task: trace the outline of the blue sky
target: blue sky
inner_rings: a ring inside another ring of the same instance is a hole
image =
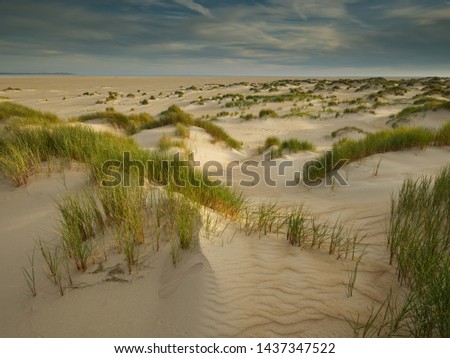
[[[411,0],[389,1],[345,0],[267,0],[263,1],[151,0],[38,0],[0,0],[0,72],[70,72],[89,75],[270,75],[293,76],[346,76],[357,75],[376,76],[450,76],[450,1],[423,1]]]

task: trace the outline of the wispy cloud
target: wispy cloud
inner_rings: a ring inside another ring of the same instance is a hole
[[[351,17],[346,8],[347,4],[355,2],[355,0],[305,0],[301,1],[295,0],[271,0],[269,4],[273,8],[279,8],[287,10],[291,15],[296,14],[305,21],[311,18],[343,19]]]
[[[415,21],[418,25],[432,25],[436,23],[446,21],[450,21],[450,2],[445,2],[445,3],[432,6],[414,5],[400,7],[391,9],[387,11],[386,16],[392,18],[400,18],[407,19]]]
[[[201,14],[208,17],[212,17],[210,10],[200,4],[195,2],[192,0],[175,0],[176,3]]]

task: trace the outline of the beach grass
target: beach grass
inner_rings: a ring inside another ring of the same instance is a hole
[[[353,126],[346,126],[333,131],[330,135],[334,138],[343,134],[346,133],[354,131],[355,132],[364,134],[367,133],[363,130],[357,127]]]
[[[88,262],[93,252],[93,241],[99,234],[103,234],[105,226],[101,212],[91,191],[84,189],[81,193],[67,193],[61,200],[56,202],[60,214],[59,233],[62,247],[63,247],[67,256],[73,260],[77,269],[82,271],[86,271]]]
[[[283,151],[287,151],[290,153],[296,153],[300,151],[308,150],[315,151],[315,146],[310,142],[305,140],[301,140],[294,138],[292,138],[281,141],[281,139],[275,136],[270,136],[266,138],[263,146],[258,148],[258,153],[261,154],[267,149],[271,148],[271,158],[279,158],[283,156]]]
[[[281,147],[281,142],[280,138],[279,138],[275,136],[270,136],[266,138],[264,145],[264,149],[267,149],[274,146],[279,147]]]
[[[450,272],[449,268],[450,256],[450,194],[450,167],[448,165],[433,177],[427,176],[405,180],[399,192],[392,196],[387,238],[391,264],[396,266],[399,283],[405,288],[399,295],[394,295],[392,289],[378,309],[374,309],[366,320],[360,322],[360,317],[346,321],[353,327],[356,335],[366,337],[413,337],[430,338],[450,336]]]
[[[160,139],[158,144],[158,148],[162,151],[167,151],[171,148],[185,148],[185,143],[182,139],[180,140],[176,140],[166,135],[163,135]]]
[[[311,211],[303,206],[298,206],[289,210],[285,215],[286,239],[292,246],[315,248],[320,249],[323,245],[328,244],[328,254],[334,256],[338,259],[349,259],[351,260],[360,259],[361,256],[356,256],[359,245],[365,237],[360,231],[350,227],[338,219],[333,223],[326,221],[320,221],[319,218],[312,214]]]
[[[282,150],[286,150],[290,153],[296,153],[300,151],[313,151],[315,150],[315,146],[310,142],[305,140],[301,140],[294,138],[289,138],[291,139],[284,140],[281,144],[281,148]]]
[[[176,229],[178,238],[179,246],[182,250],[187,250],[192,248],[196,246],[198,242],[198,232],[200,221],[200,215],[199,206],[192,202],[188,200],[183,196],[177,197],[176,208]]]
[[[242,149],[242,142],[239,141],[233,138],[221,127],[210,121],[201,120],[200,119],[195,120],[194,125],[203,129],[212,136],[214,141],[221,141],[227,144],[231,148],[238,150]]]
[[[310,213],[301,206],[292,209],[287,216],[285,220],[286,220],[287,231],[286,236],[288,243],[293,246],[297,246],[302,247],[304,246],[309,236],[309,229],[307,223]]]
[[[446,146],[450,145],[450,122],[448,122],[442,126],[436,133],[435,140],[435,144],[438,145],[442,146]]]
[[[131,135],[139,132],[142,128],[147,126],[155,121],[153,117],[146,113],[134,114],[125,115],[112,109],[102,112],[96,112],[80,116],[76,120],[80,122],[85,122],[91,120],[97,119],[101,119],[105,120],[112,125],[117,128],[123,129],[127,134]]]
[[[58,289],[61,296],[63,296],[65,291],[65,286],[63,285],[62,266],[62,258],[59,254],[59,247],[57,246],[50,247],[50,244],[41,239],[37,241],[43,259],[46,264],[48,277]]]
[[[262,109],[259,113],[259,118],[263,118],[267,117],[274,118],[278,118],[279,116],[274,110],[268,109]]]
[[[56,123],[60,123],[60,119],[54,114],[47,112],[38,111],[22,105],[12,102],[0,102],[0,123],[9,120],[14,120],[20,122],[21,125],[28,124],[32,125],[33,124]]]
[[[116,229],[116,248],[118,252],[122,251],[125,244],[129,244],[129,240],[133,240],[137,246],[144,242],[144,236],[145,216],[147,205],[147,193],[145,187],[139,186],[135,181],[131,186],[118,185],[109,187],[102,186],[98,186],[97,191],[99,200],[106,217],[107,224]]]
[[[36,275],[35,272],[35,252],[36,247],[34,245],[33,250],[31,255],[27,255],[29,265],[28,269],[27,267],[22,267],[22,272],[28,289],[32,297],[38,296],[37,295]]]
[[[4,174],[14,182],[17,186],[26,185],[30,177],[41,170],[41,163],[53,158],[59,158],[69,161],[84,163],[88,168],[92,182],[98,184],[108,177],[104,171],[103,165],[106,161],[117,163],[114,168],[119,172],[125,171],[124,153],[129,153],[131,158],[148,164],[148,169],[144,174],[148,182],[160,185],[171,185],[175,190],[193,200],[214,210],[219,211],[230,217],[236,217],[244,201],[242,194],[230,188],[215,185],[200,172],[195,171],[188,167],[181,167],[178,171],[183,177],[188,185],[180,186],[169,176],[174,174],[178,165],[168,154],[157,151],[150,152],[139,148],[132,138],[120,136],[103,132],[96,132],[91,129],[74,124],[59,124],[54,126],[18,127],[2,132],[0,139],[0,168]],[[165,171],[168,162],[172,163],[172,171]]]
[[[318,158],[316,163],[312,163],[304,167],[304,177],[313,180],[324,177],[327,173],[329,174],[333,168],[333,163],[336,164],[342,159],[351,162],[356,161],[375,154],[416,148],[423,149],[430,145],[446,145],[450,140],[450,126],[447,124],[437,131],[433,131],[427,128],[413,127],[400,127],[367,134],[365,138],[359,140],[355,140],[344,138],[333,144],[332,150],[323,154]],[[341,167],[337,164],[334,169],[336,170]],[[341,166],[345,163],[343,160]]]
[[[229,147],[240,150],[242,143],[231,137],[228,134],[224,129],[210,121],[192,118],[192,116],[175,105],[172,105],[166,110],[162,112],[158,115],[158,120],[155,121],[142,126],[142,129],[149,129],[166,126],[167,125],[183,125],[186,127],[195,126],[203,129],[212,136],[214,141],[221,141],[226,143]]]
[[[356,282],[360,261],[358,260],[355,264],[354,269],[348,272],[348,283],[346,289],[346,293],[347,297],[352,297],[353,295],[353,290]]]
[[[190,138],[190,131],[189,127],[182,123],[178,123],[177,122],[175,131],[176,135],[184,139],[185,138]]]
[[[404,119],[414,115],[420,113],[428,111],[435,111],[443,109],[444,110],[450,110],[450,101],[446,100],[439,100],[434,98],[428,97],[415,100],[414,104],[403,109],[395,115],[394,114],[394,119]]]
[[[388,235],[388,242],[391,255],[391,263],[396,264],[399,280],[410,288],[412,297],[409,309],[411,318],[407,325],[409,333],[416,337],[450,337],[450,273],[448,265],[450,261],[450,223],[448,219],[450,215],[450,166],[446,166],[434,179],[430,177],[422,177],[416,180],[409,179],[404,182],[399,193],[392,198],[391,213]]]

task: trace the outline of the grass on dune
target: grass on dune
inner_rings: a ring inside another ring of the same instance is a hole
[[[176,212],[175,216],[176,218],[176,227],[178,239],[179,246],[182,250],[186,250],[196,246],[198,241],[198,229],[200,221],[200,213],[198,204],[196,204],[187,199],[183,195],[177,199]],[[185,214],[190,213],[187,215]]]
[[[91,257],[93,251],[92,240],[96,237],[99,232],[103,233],[105,226],[102,215],[97,205],[92,192],[86,190],[80,193],[67,194],[61,201],[57,202],[57,206],[61,216],[59,228],[61,243],[68,257],[74,260],[75,265],[79,271],[86,271],[88,261]]]
[[[152,192],[149,208],[150,213],[152,217],[152,232],[156,242],[154,248],[158,251],[160,247],[161,243],[168,242],[170,245],[170,252],[172,259],[172,263],[176,266],[181,257],[183,251],[195,248],[198,243],[201,220],[200,210],[200,206],[185,196],[178,193],[169,188],[169,190]]]
[[[193,119],[191,115],[182,110],[177,105],[172,105],[166,110],[160,113],[156,121],[143,125],[141,129],[150,129],[170,125],[176,125],[181,124],[187,127],[196,126],[204,129],[207,133],[211,135],[215,141],[223,141],[230,147],[238,150],[242,147],[242,143],[231,137],[224,129],[210,121],[207,121],[199,119]]]
[[[259,118],[271,117],[272,118],[278,118],[279,116],[274,110],[268,109],[264,109],[259,112]]]
[[[396,114],[391,116],[387,123],[395,127],[402,123],[407,123],[410,117],[419,113],[423,113],[429,111],[446,110],[450,110],[450,101],[446,100],[440,100],[430,97],[426,97],[416,100],[413,105],[405,108]]]
[[[234,219],[239,215],[240,211],[245,203],[245,198],[242,192],[235,189],[229,188],[215,183],[206,178],[201,171],[193,171],[185,168],[176,176],[180,176],[182,181],[194,184],[192,185],[171,185],[172,190],[178,192],[193,201],[201,204],[209,208],[221,213],[226,217]]]
[[[290,153],[296,153],[300,151],[304,151],[309,150],[311,151],[315,149],[314,145],[311,142],[303,140],[299,140],[295,138],[292,138],[282,141],[278,137],[274,136],[270,136],[266,138],[263,148],[259,148],[260,153],[261,152],[268,149],[272,147],[272,154],[271,152],[273,158],[278,158],[282,156],[284,150],[286,150]]]
[[[186,167],[180,169],[187,185],[178,187],[168,176],[164,167],[164,161],[169,161],[170,157],[161,153],[141,150],[132,139],[120,137],[107,133],[100,133],[83,127],[62,125],[51,128],[17,128],[4,134],[1,140],[2,144],[0,151],[0,165],[2,170],[17,186],[24,185],[28,182],[30,176],[39,171],[40,162],[47,160],[51,157],[55,157],[78,161],[87,164],[94,182],[98,182],[106,176],[102,171],[102,164],[108,160],[115,160],[120,164],[118,170],[123,169],[123,152],[130,152],[133,159],[151,163],[145,174],[149,182],[174,186],[175,190],[185,194],[193,200],[219,211],[228,211],[228,206],[231,213],[237,211],[236,207],[242,200],[241,196],[230,189],[222,186],[212,186],[204,176]],[[197,185],[189,185],[193,182]]]
[[[436,144],[439,145],[447,146],[450,145],[450,122],[448,122],[444,125],[436,132],[435,141]]]
[[[391,257],[391,263],[396,262],[399,279],[411,289],[410,295],[413,299],[409,300],[407,330],[410,335],[417,337],[450,337],[450,272],[449,268],[450,258],[450,166],[446,166],[434,179],[427,177],[422,177],[416,180],[409,179],[404,182],[399,194],[392,198],[391,211],[388,240]]]
[[[398,194],[392,196],[390,219],[388,229],[388,245],[391,256],[391,264],[396,265],[398,278],[401,284],[408,287],[400,297],[395,297],[391,291],[381,306],[372,312],[367,320],[360,322],[358,317],[347,322],[353,327],[355,335],[366,337],[380,336],[385,337],[401,336],[422,338],[431,337],[449,338],[450,334],[450,272],[449,268],[450,256],[450,194],[450,166],[445,166],[435,178],[424,176],[415,180],[409,179],[404,182]]]
[[[339,259],[349,259],[354,260],[358,249],[358,244],[363,240],[365,236],[361,235],[359,231],[355,231],[350,228],[346,228],[345,224],[338,220],[334,223],[329,223],[328,221],[322,222],[309,211],[302,206],[291,209],[286,215],[285,222],[287,229],[286,237],[289,243],[294,246],[316,248],[320,249],[322,245],[328,245],[328,254],[336,256]],[[359,256],[358,260],[362,259]]]
[[[296,153],[300,151],[313,151],[315,148],[313,144],[308,141],[305,140],[301,141],[297,139],[293,138],[290,139],[286,140],[281,143],[281,148],[284,150],[288,150],[290,154],[291,153]]]
[[[0,102],[0,123],[4,122],[10,125],[22,126],[23,125],[35,125],[54,124],[62,122],[56,115],[48,112],[44,112],[36,110],[30,108],[16,103],[10,102]]]
[[[123,253],[130,273],[138,262],[139,245],[144,242],[146,222],[148,222],[148,209],[147,200],[149,187],[146,183],[153,185],[164,185],[166,190],[175,193],[181,200],[171,212],[177,214],[170,220],[176,223],[177,248],[184,251],[195,245],[197,225],[195,213],[200,204],[217,211],[230,218],[237,217],[245,200],[242,194],[227,187],[214,185],[203,173],[181,165],[167,154],[159,151],[152,152],[139,148],[133,139],[102,132],[96,132],[91,129],[74,124],[56,124],[49,126],[36,126],[14,127],[2,130],[0,138],[0,170],[18,186],[26,185],[31,175],[39,172],[41,163],[56,158],[85,163],[89,171],[92,185],[89,190],[67,195],[56,204],[60,213],[58,252],[43,250],[52,265],[58,260],[58,269],[55,275],[57,285],[62,295],[65,288],[62,284],[62,266],[66,267],[68,260],[72,261],[78,270],[86,271],[89,263],[98,255],[99,246],[97,238],[103,237],[106,226],[111,229],[117,250]],[[103,167],[104,161],[114,161],[112,169],[126,176],[119,185],[110,187],[99,185],[103,179],[111,179]],[[141,174],[131,163],[129,168],[123,158],[125,152],[130,153],[130,158],[149,165]],[[24,273],[30,292],[34,292],[34,272],[26,268]],[[184,181],[184,185],[179,185],[179,177]],[[124,185],[126,178],[130,182],[130,186]],[[130,169],[128,177],[126,169]]]
[[[278,137],[274,136],[268,136],[265,141],[264,148],[267,149],[273,146],[281,147],[281,141]]]
[[[365,131],[357,127],[353,126],[345,126],[347,127],[343,127],[336,130],[331,133],[331,136],[334,138],[344,133],[347,133],[351,131],[354,131],[358,133],[362,133],[362,134],[366,133]]]
[[[129,273],[131,273],[133,267],[137,265],[138,261],[138,245],[144,244],[145,238],[145,223],[147,207],[147,191],[142,187],[137,185],[133,185],[129,187],[119,185],[112,187],[107,187],[99,186],[97,190],[98,197],[106,217],[106,222],[110,227],[114,229],[114,237],[115,247],[117,252],[123,252],[125,256]]]
[[[182,138],[189,138],[190,136],[190,131],[189,127],[188,127],[182,123],[177,123],[176,126],[176,135]]]
[[[362,112],[367,111],[369,108],[363,105],[360,105],[356,107],[349,107],[345,108],[344,113],[346,114],[350,114]]]
[[[168,109],[160,113],[157,120],[153,122],[142,125],[142,129],[151,129],[161,127],[168,125],[176,125],[180,123],[188,127],[194,125],[194,120],[191,115],[182,110],[176,105],[171,105]]]
[[[41,255],[44,260],[46,264],[47,272],[48,277],[57,288],[61,296],[64,296],[65,287],[63,284],[62,263],[63,259],[60,255],[58,246],[52,246],[41,239],[38,242],[38,246],[40,250]]]
[[[185,148],[185,143],[183,139],[179,140],[175,140],[170,137],[166,135],[164,135],[160,138],[158,146],[161,151],[166,151],[172,148],[176,147],[181,148]]]
[[[31,255],[27,255],[29,267],[22,267],[22,271],[26,284],[31,295],[33,297],[37,296],[36,276],[35,267],[35,247],[33,247],[33,250]]]
[[[146,206],[146,195],[145,190],[142,186],[135,185],[128,187],[117,185],[119,186],[108,187],[98,186],[98,197],[104,211],[108,225],[115,227],[120,232],[128,231],[133,233],[137,245],[144,242],[144,213]],[[121,238],[118,239],[117,246],[118,252],[122,250]]]
[[[27,183],[30,176],[39,171],[41,162],[49,160],[53,157],[73,160],[87,164],[94,176],[99,173],[103,162],[110,159],[121,159],[123,151],[129,151],[137,155],[140,151],[134,141],[128,138],[122,138],[106,133],[99,133],[89,129],[78,126],[58,125],[50,127],[38,127],[34,128],[22,127],[2,132],[0,152],[0,166],[3,172],[19,186]]]
[[[359,252],[359,245],[366,235],[362,235],[359,230],[354,230],[338,220],[333,223],[321,220],[309,210],[303,206],[298,206],[286,209],[279,208],[275,202],[264,202],[258,205],[250,205],[246,203],[242,208],[240,216],[240,229],[248,236],[255,232],[259,232],[260,235],[266,235],[269,233],[278,233],[283,232],[289,244],[295,246],[302,248],[314,248],[319,249],[326,247],[329,255],[333,255],[338,259],[361,260],[362,256],[365,252]]]
[[[448,123],[436,132],[425,128],[411,127],[400,127],[367,134],[365,138],[358,140],[353,140],[344,138],[333,144],[332,151],[322,155],[318,158],[318,162],[305,167],[304,172],[304,177],[313,180],[324,177],[326,173],[330,173],[332,168],[333,163],[337,163],[342,159],[350,162],[359,160],[371,155],[393,151],[415,148],[424,148],[430,145],[447,145],[450,141],[450,123]],[[330,159],[333,155],[333,160]]]
[[[267,201],[257,205],[251,205],[247,203],[243,206],[240,216],[240,229],[248,236],[255,232],[259,232],[260,235],[266,235],[274,232],[278,234],[280,229],[285,225],[285,211],[277,206],[277,202],[271,202]]]
[[[78,121],[83,122],[95,119],[104,119],[114,126],[125,130],[127,134],[131,135],[139,131],[143,127],[147,126],[155,121],[153,117],[146,113],[134,114],[126,115],[122,113],[113,110],[109,110],[104,112],[97,112],[84,115],[77,118]]]
[[[436,111],[442,109],[450,110],[450,101],[444,100],[439,100],[431,98],[426,98],[415,101],[413,106],[410,106],[403,109],[395,116],[398,117],[407,117],[414,114],[421,112],[430,111]]]
[[[242,142],[239,141],[231,137],[224,129],[217,125],[211,122],[197,119],[194,125],[198,127],[203,128],[206,132],[212,136],[215,141],[222,141],[226,143],[230,147],[239,150],[242,146]]]
[[[54,157],[86,163],[94,183],[98,183],[106,177],[101,167],[105,161],[113,160],[118,163],[117,170],[122,171],[124,165],[123,158],[124,152],[129,152],[131,158],[148,164],[148,169],[144,174],[148,181],[160,185],[171,185],[179,192],[187,195],[187,197],[204,205],[219,211],[223,210],[232,217],[243,200],[241,194],[225,187],[212,185],[204,175],[188,167],[183,167],[179,170],[184,177],[186,186],[178,186],[170,176],[176,171],[177,165],[168,155],[157,151],[151,152],[139,148],[133,139],[102,132],[97,132],[81,126],[60,124],[49,127],[18,127],[2,132],[0,138],[0,168],[4,174],[12,180],[17,186],[26,185],[31,175],[39,172],[41,163]],[[171,160],[172,170],[167,172],[165,166]]]

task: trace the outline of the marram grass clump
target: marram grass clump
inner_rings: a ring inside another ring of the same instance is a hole
[[[101,212],[92,193],[92,192],[85,190],[79,193],[68,194],[61,200],[56,203],[60,213],[60,222],[59,229],[62,246],[68,257],[73,259],[78,270],[86,271],[87,264],[92,254],[93,248],[92,242],[99,233],[103,234],[105,226]]]
[[[148,126],[156,120],[147,113],[133,114],[126,115],[122,113],[112,110],[108,110],[104,112],[96,112],[84,115],[77,118],[77,121],[84,122],[95,119],[103,119],[115,127],[123,129],[126,133],[130,135],[140,131],[144,127]]]
[[[143,129],[150,129],[170,125],[174,125],[178,126],[180,124],[186,127],[195,126],[203,129],[212,136],[214,141],[221,141],[225,143],[230,147],[238,150],[242,147],[242,143],[231,137],[224,129],[210,121],[199,119],[193,119],[192,116],[175,105],[172,105],[166,110],[160,113],[156,121],[146,124],[141,127]]]
[[[386,337],[450,337],[450,272],[449,268],[450,256],[450,166],[446,166],[435,177],[425,176],[415,179],[409,179],[404,182],[399,193],[392,196],[390,219],[387,233],[391,264],[396,266],[398,278],[405,289],[400,295],[394,295],[392,289],[380,307],[372,312],[367,320],[360,322],[359,317],[346,320],[352,326],[356,336],[371,337],[377,336]]]
[[[22,105],[12,102],[0,102],[0,122],[6,122],[8,121],[13,122],[15,121],[23,125],[28,124],[28,125],[43,124],[53,124],[61,122],[59,118],[54,114],[47,112],[38,111]]]
[[[426,128],[416,127],[399,127],[380,131],[373,133],[368,133],[363,139],[355,140],[344,138],[334,143],[331,152],[327,152],[318,158],[318,162],[304,168],[304,177],[310,180],[314,180],[318,178],[323,178],[326,174],[331,172],[332,165],[337,163],[342,159],[342,164],[346,161],[351,162],[356,161],[375,154],[416,148],[423,149],[431,145],[439,146],[446,145],[450,142],[450,125],[446,124],[441,129],[434,131]]]

